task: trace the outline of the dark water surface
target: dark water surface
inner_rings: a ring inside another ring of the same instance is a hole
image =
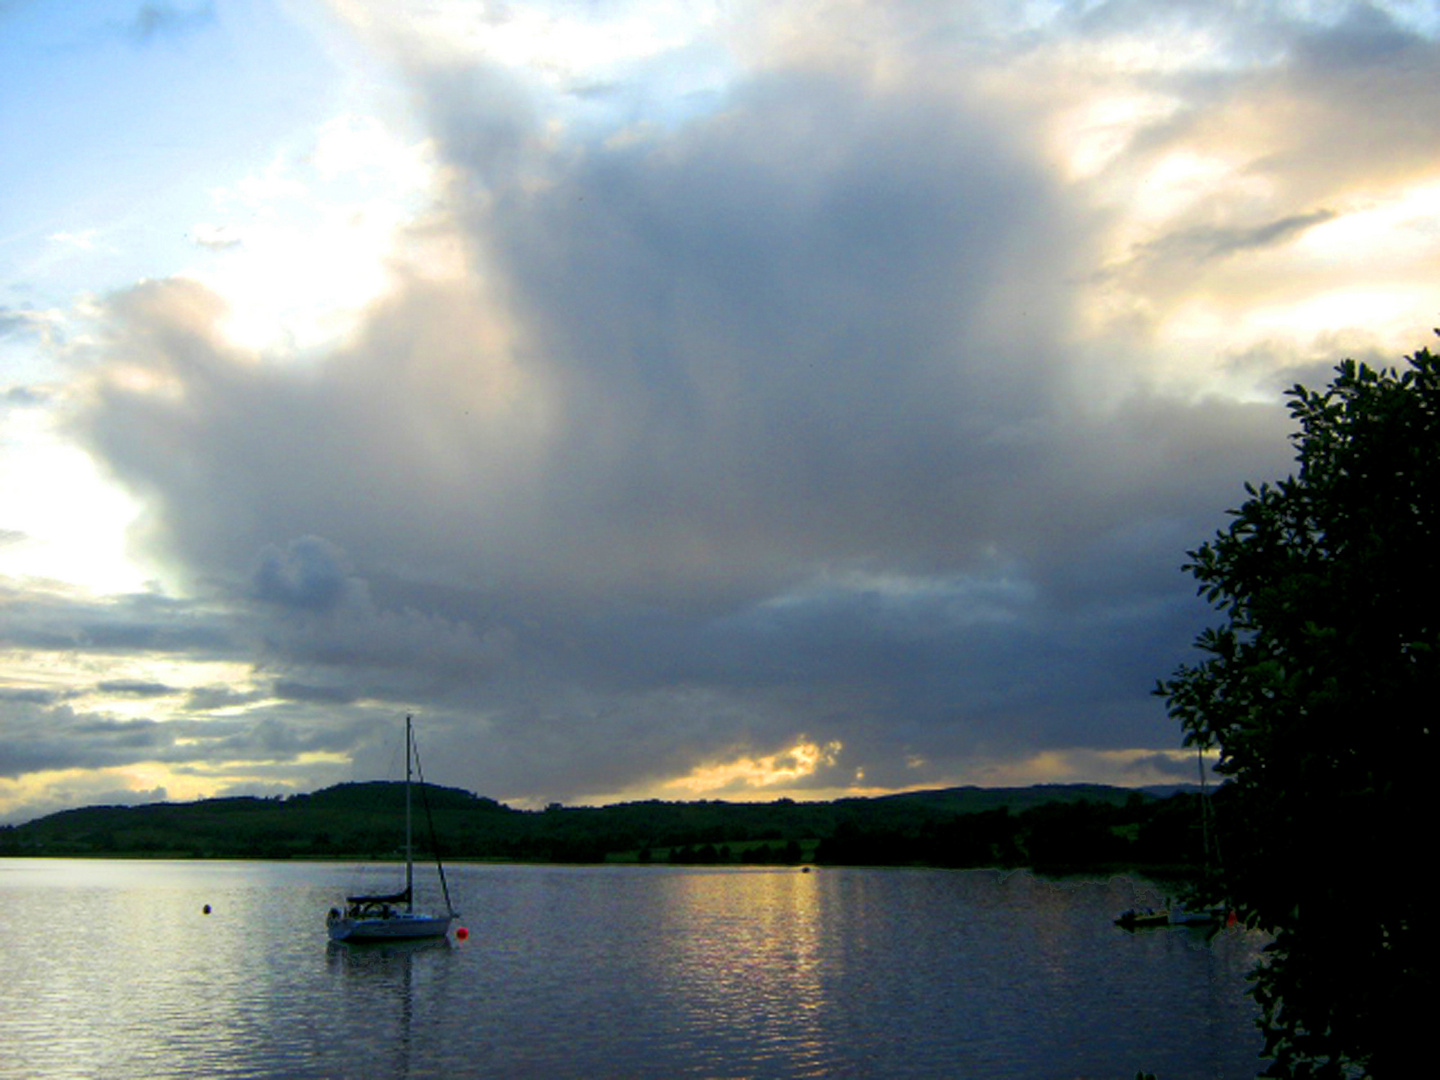
[[[323,914],[347,889],[388,886],[397,871],[387,866],[362,879],[353,867],[332,864],[0,860],[0,1076],[32,1078],[288,1077],[1121,1078],[1146,1070],[1165,1080],[1255,1076],[1260,1043],[1244,981],[1262,942],[1230,931],[1208,943],[1197,931],[1170,928],[1131,934],[1110,925],[1114,912],[1156,895],[1134,879],[1057,884],[1019,873],[822,869],[814,871],[462,865],[447,870],[469,939],[418,946],[347,946],[327,943]]]

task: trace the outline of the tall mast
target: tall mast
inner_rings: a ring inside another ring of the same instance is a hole
[[[405,846],[406,856],[406,913],[413,912],[413,861],[411,815],[411,763],[412,737],[412,718],[407,713],[406,720],[406,775],[405,798],[406,822],[406,842]]]

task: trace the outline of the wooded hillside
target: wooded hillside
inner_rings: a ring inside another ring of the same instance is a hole
[[[427,821],[433,821],[435,846],[445,858],[570,862],[818,863],[836,865],[1031,866],[1064,870],[1195,865],[1203,858],[1199,795],[1183,792],[1164,798],[1144,792],[1093,785],[1065,785],[1002,789],[958,788],[834,802],[636,802],[596,808],[552,806],[542,811],[522,811],[458,789],[423,784],[414,790],[417,856],[433,851]],[[0,830],[0,856],[127,856],[380,859],[401,857],[404,785],[378,782],[347,784],[288,798],[224,798],[189,803],[76,809]]]

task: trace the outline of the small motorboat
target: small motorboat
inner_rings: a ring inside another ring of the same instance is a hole
[[[1169,925],[1171,920],[1170,910],[1166,908],[1157,909],[1152,907],[1134,907],[1122,912],[1114,921],[1115,925],[1131,930],[1146,927],[1162,926]]]

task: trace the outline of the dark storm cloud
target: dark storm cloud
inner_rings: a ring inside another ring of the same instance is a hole
[[[476,299],[418,286],[378,312],[353,356],[337,357],[318,383],[260,370],[213,343],[213,306],[190,287],[157,284],[117,301],[115,314],[148,351],[145,361],[186,386],[179,403],[110,387],[93,433],[113,465],[147,475],[166,510],[155,519],[187,564],[233,575],[236,563],[315,522],[365,567],[383,566],[395,554],[427,569],[556,589],[696,590],[769,588],[815,558],[862,558],[883,547],[905,560],[945,565],[957,549],[1009,539],[1033,512],[1013,497],[1009,471],[1042,465],[1064,421],[1043,382],[1058,359],[1045,331],[1060,307],[1061,261],[1043,248],[1065,232],[1043,189],[998,136],[903,102],[834,105],[828,84],[775,119],[768,96],[756,101],[758,135],[733,121],[678,155],[627,153],[549,184],[542,199],[515,192],[472,228],[502,249],[530,338],[521,358],[475,356],[465,311]],[[332,604],[341,585],[333,570],[268,547],[257,582],[263,598]],[[160,445],[180,424],[207,437],[157,472]],[[248,528],[213,505],[223,472],[226,497],[250,509]],[[1036,260],[1021,297],[1005,273],[1013,260]],[[794,162],[767,149],[793,129],[801,140]]]
[[[263,710],[243,717],[188,720],[121,719],[20,693],[0,695],[7,738],[0,746],[0,778],[15,778],[31,772],[103,769],[158,762],[181,768],[202,769],[221,763],[252,762],[291,766],[303,755],[318,753],[354,753],[375,736],[370,717],[327,718],[322,715],[293,715]]]
[[[334,611],[359,586],[346,567],[343,554],[335,545],[317,537],[307,536],[290,542],[283,551],[274,545],[267,545],[262,549],[253,581],[255,596],[260,600],[284,607],[316,612]]]
[[[101,600],[38,588],[30,588],[0,579],[0,596],[9,617],[0,626],[0,642],[13,648],[80,653],[96,652],[114,655],[160,653],[199,659],[232,656],[236,646],[233,622],[202,602],[179,601],[152,594],[130,594]]]
[[[187,695],[185,708],[187,713],[192,715],[227,709],[233,709],[252,704],[263,699],[267,695],[261,690],[239,690],[226,686],[207,686],[190,690]]]
[[[0,746],[0,778],[15,778],[26,773],[52,770],[101,768],[154,760],[168,752],[174,741],[174,734],[163,725],[148,720],[122,721],[78,712],[65,705],[42,707],[19,703],[7,703],[5,722],[7,738]]]
[[[1183,654],[1205,614],[1178,565],[1243,495],[1240,484],[1288,469],[1283,409],[1151,390],[1143,342],[1117,341],[1107,364],[1127,378],[1122,394],[1091,389],[1078,358],[1078,285],[1100,277],[1104,217],[1061,177],[1035,125],[967,70],[900,65],[888,80],[846,66],[772,58],[709,113],[597,143],[554,136],[536,100],[503,72],[405,53],[406,62],[450,184],[418,231],[464,252],[467,272],[452,279],[403,272],[345,343],[310,365],[293,365],[238,349],[222,334],[223,304],[194,282],[150,281],[109,298],[101,354],[76,431],[146,506],[135,534],[197,593],[230,605],[226,621],[126,617],[31,623],[55,647],[222,649],[255,661],[275,725],[225,726],[173,759],[201,771],[207,753],[293,757],[305,748],[363,754],[376,713],[424,709],[438,778],[501,797],[569,797],[673,779],[704,761],[783,750],[801,736],[845,745],[825,783],[863,768],[866,783],[901,786],[961,775],[969,762],[1056,748],[1157,749],[1177,740],[1150,688]],[[1404,91],[1440,94],[1420,76],[1433,45],[1359,21],[1369,46],[1266,18],[1263,32],[1283,60],[1265,67],[1155,77],[1184,106],[1135,141],[1134,159],[1224,133],[1227,117],[1250,108],[1278,134],[1248,165],[1280,191],[1258,207],[1205,204],[1175,218],[1131,267],[1132,286],[1157,305],[1194,270],[1270,252],[1331,218],[1328,131],[1365,125],[1321,74],[1356,85],[1381,78],[1373,151],[1399,163]],[[1093,8],[1086,30],[1099,39],[1147,4]],[[194,692],[196,710],[258,703],[257,690]],[[1211,20],[1198,5],[1166,5],[1175,18]],[[1410,133],[1431,134],[1439,112],[1420,110]],[[1318,120],[1315,129],[1280,124],[1290,109]]]
[[[261,716],[232,721],[208,721],[180,726],[190,737],[205,740],[208,753],[190,756],[187,760],[194,762],[233,760],[252,761],[289,762],[303,755],[320,752],[349,752],[355,750],[356,740],[353,722],[324,724],[300,721],[282,716]]]
[[[551,393],[556,419],[543,481],[523,506],[546,548],[526,555],[672,589],[768,589],[814,560],[866,558],[878,550],[909,563],[947,565],[959,549],[1006,538],[1016,507],[1004,505],[1009,471],[1041,462],[1060,423],[1045,378],[1059,361],[1050,334],[1067,306],[1062,290],[1075,229],[1024,149],[962,102],[865,93],[835,76],[797,76],[764,80],[721,113],[675,137],[549,163],[542,182],[460,195],[466,229],[511,282],[526,336],[523,370]],[[465,142],[451,150],[464,167],[485,149]]]
[[[22,688],[0,687],[0,703],[10,703],[26,705],[52,705],[63,699],[66,695],[66,691],[36,688]]]
[[[102,693],[125,697],[146,698],[168,696],[177,693],[175,688],[162,683],[139,680],[106,680],[97,684],[96,689]]]
[[[345,688],[310,685],[289,680],[277,680],[271,687],[272,693],[277,697],[287,700],[341,705],[350,704],[358,697],[354,690]]]

